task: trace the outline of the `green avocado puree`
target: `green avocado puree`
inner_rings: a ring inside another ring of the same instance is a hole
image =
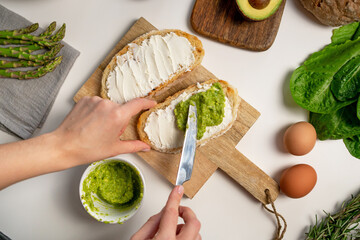
[[[97,165],[87,176],[83,183],[83,191],[82,198],[93,213],[100,210],[94,206],[94,201],[103,201],[111,205],[111,207],[125,211],[133,207],[140,202],[143,196],[143,186],[140,175],[137,170],[127,163],[114,160]]]
[[[225,109],[225,95],[222,88],[220,83],[215,83],[206,91],[195,94],[188,99],[177,104],[174,110],[177,125],[179,129],[185,131],[187,127],[188,110],[190,104],[196,104],[197,110],[197,125],[198,129],[197,134],[197,138],[198,140],[202,138],[208,126],[216,126],[220,124],[223,120]]]

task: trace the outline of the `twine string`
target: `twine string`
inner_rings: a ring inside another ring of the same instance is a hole
[[[274,239],[275,240],[279,240],[283,239],[285,233],[287,228],[287,223],[285,219],[281,214],[277,212],[275,205],[271,197],[270,191],[269,189],[265,189],[265,193],[267,198],[267,202],[271,204],[272,209],[268,208],[264,203],[263,206],[268,212],[269,212],[275,215],[277,223],[277,226],[276,235]],[[283,221],[284,225],[283,227],[281,224],[281,223],[280,219]]]

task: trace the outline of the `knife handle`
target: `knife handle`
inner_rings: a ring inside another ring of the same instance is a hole
[[[262,203],[267,204],[269,203],[266,195],[264,190],[269,189],[272,201],[275,201],[278,196],[279,192],[279,187],[278,183],[269,176],[247,158],[242,154],[235,148],[230,147],[221,141],[217,141],[216,148],[206,145],[199,148],[199,151],[206,152],[209,159],[243,187],[251,194]]]

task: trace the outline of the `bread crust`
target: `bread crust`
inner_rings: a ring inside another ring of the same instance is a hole
[[[189,93],[194,92],[200,89],[197,84],[194,84],[185,89],[178,92],[173,95],[168,97],[164,102],[158,104],[154,107],[149,110],[142,113],[139,118],[137,125],[137,129],[140,139],[146,143],[151,146],[151,148],[157,151],[162,152],[175,154],[181,151],[182,147],[167,149],[160,149],[153,145],[149,138],[144,130],[145,128],[146,121],[150,114],[160,109],[165,109],[174,100],[178,97],[184,92]],[[220,136],[230,129],[234,122],[236,121],[239,107],[241,100],[236,89],[231,86],[228,82],[221,80],[213,79],[204,82],[199,85],[203,85],[212,84],[218,82],[220,83],[224,92],[230,103],[232,110],[232,121],[221,131],[216,133],[212,136],[210,138],[204,139],[197,141],[197,147],[205,144],[212,139]]]
[[[174,29],[166,29],[164,30],[154,30],[147,33],[135,39],[132,43],[139,45],[145,40],[149,38],[154,35],[159,35],[164,36],[167,34],[172,32],[180,36],[187,38],[190,43],[194,48],[193,52],[195,59],[194,63],[187,69],[184,69],[173,74],[170,79],[160,85],[151,91],[148,95],[153,95],[169,84],[173,82],[177,79],[183,74],[187,71],[193,70],[196,66],[200,65],[204,55],[204,50],[201,42],[196,36],[192,35],[180,30]],[[108,76],[113,69],[114,69],[116,65],[116,61],[117,57],[122,55],[126,53],[129,49],[129,44],[128,44],[114,56],[110,62],[106,67],[103,72],[101,83],[101,89],[100,94],[102,98],[106,99],[110,99],[108,96],[108,90],[106,84]]]

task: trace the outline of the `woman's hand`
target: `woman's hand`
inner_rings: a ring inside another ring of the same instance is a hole
[[[180,185],[175,187],[171,193],[167,202],[165,206],[162,211],[157,214],[153,216],[132,236],[131,240],[142,240],[146,239],[167,240],[201,240],[201,237],[199,233],[201,225],[194,212],[188,207],[180,206],[180,201],[182,197],[184,192],[184,188]],[[178,224],[178,218],[180,217],[184,220],[184,224]]]
[[[141,98],[135,99],[125,104],[121,105],[115,103],[109,100],[105,100],[99,97],[85,97],[80,100],[58,128],[54,131],[54,135],[63,143],[63,151],[67,154],[66,158],[69,165],[67,167],[88,163],[98,160],[124,153],[129,153],[141,151],[147,151],[151,148],[147,144],[139,140],[127,141],[122,141],[119,139],[127,126],[130,119],[141,111],[153,107],[157,102]]]

